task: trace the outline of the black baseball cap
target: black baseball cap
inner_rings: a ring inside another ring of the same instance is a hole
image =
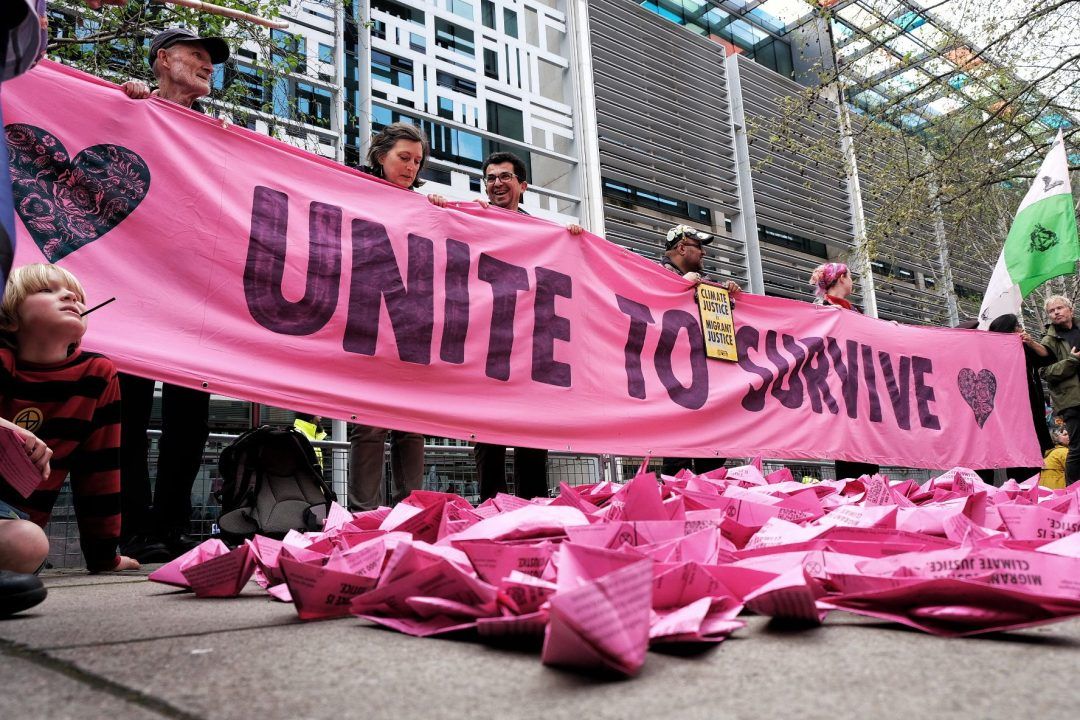
[[[179,27],[167,29],[157,34],[153,39],[150,45],[150,53],[149,60],[151,68],[153,68],[159,50],[166,49],[178,43],[200,43],[210,55],[212,64],[219,64],[226,61],[230,55],[230,50],[226,41],[218,37],[201,37],[188,28]]]

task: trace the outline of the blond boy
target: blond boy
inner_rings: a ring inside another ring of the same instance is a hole
[[[70,477],[81,545],[89,571],[136,569],[139,563],[115,553],[120,527],[119,421],[120,401],[115,365],[106,357],[79,349],[86,330],[85,293],[73,274],[55,265],[33,264],[16,269],[9,277],[0,306],[0,325],[13,343],[13,348],[0,348],[0,416],[20,427],[29,446],[36,447],[30,437],[52,449],[51,458],[39,466],[46,477],[29,498],[23,498],[0,478],[0,509],[5,505],[22,513],[39,526],[45,526],[66,477]],[[14,533],[14,520],[0,520],[0,546],[4,533]]]

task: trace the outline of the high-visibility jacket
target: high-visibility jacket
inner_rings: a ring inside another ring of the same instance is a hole
[[[327,437],[327,433],[314,423],[308,422],[296,417],[293,427],[301,432],[304,436],[313,441],[321,441]],[[315,454],[320,467],[323,467],[323,458],[321,448],[314,448]]]

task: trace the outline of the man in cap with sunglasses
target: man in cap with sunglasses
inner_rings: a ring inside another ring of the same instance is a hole
[[[662,266],[681,275],[686,279],[695,283],[710,280],[705,272],[703,262],[706,255],[705,246],[712,243],[713,237],[709,234],[698,230],[690,225],[680,224],[670,229],[666,234],[665,255],[661,262]],[[716,283],[732,293],[738,293],[741,289],[739,285],[733,281]]]
[[[703,263],[706,253],[705,246],[711,244],[713,240],[712,235],[698,230],[690,225],[680,224],[667,231],[664,256],[660,265],[694,283],[712,282],[705,272]],[[723,467],[727,459],[720,457],[696,458],[666,458],[662,460],[661,474],[671,476],[684,469],[700,474]],[[734,295],[740,292],[741,288],[736,282],[730,280],[723,282],[713,282]]]

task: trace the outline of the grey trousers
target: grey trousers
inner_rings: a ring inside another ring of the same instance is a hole
[[[422,488],[424,465],[424,438],[421,434],[353,424],[349,432],[350,458],[348,492],[348,509],[353,512],[370,510],[386,504],[385,485],[383,476],[385,464],[385,444],[388,434],[390,441],[391,477],[393,485],[392,503],[396,504],[413,491]]]

